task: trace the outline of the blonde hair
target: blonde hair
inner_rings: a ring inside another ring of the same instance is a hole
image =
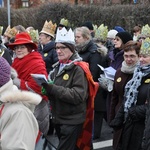
[[[77,27],[74,31],[75,35],[77,31],[82,33],[82,37],[88,40],[91,40],[91,35],[90,30],[86,27],[82,26],[84,27]]]

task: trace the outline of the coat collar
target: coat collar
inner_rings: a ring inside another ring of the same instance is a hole
[[[18,90],[18,88],[14,85],[13,84],[12,79],[10,79],[10,81],[6,83],[6,84],[1,87],[0,88],[0,100],[4,103],[21,103],[27,106],[29,109],[33,108],[33,106],[37,105],[41,102],[42,98],[41,96],[35,93],[33,93],[28,91],[24,91]]]

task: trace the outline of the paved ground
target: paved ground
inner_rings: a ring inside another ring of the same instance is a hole
[[[103,125],[102,129],[101,138],[99,140],[93,141],[93,146],[94,150],[113,150],[112,147],[112,136],[113,136],[112,132],[112,128],[109,127],[105,121],[103,121]]]
[[[93,146],[94,150],[113,150],[112,147],[112,130],[107,124],[104,120],[103,122],[103,126],[101,136],[101,138],[97,140],[93,141]],[[46,150],[56,150],[56,148],[58,144],[58,139],[56,135],[54,135],[50,137],[49,136],[48,140],[50,144],[49,143],[50,147],[49,145],[50,148],[43,149]],[[43,143],[42,145],[43,141],[41,139],[41,142],[36,149],[37,150],[43,150],[42,147]]]

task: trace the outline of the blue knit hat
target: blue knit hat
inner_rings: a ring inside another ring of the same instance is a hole
[[[115,26],[114,29],[119,32],[125,32],[125,30],[120,26]]]
[[[5,58],[1,57],[0,58],[0,87],[7,83],[10,79],[11,77],[11,68],[9,64]]]

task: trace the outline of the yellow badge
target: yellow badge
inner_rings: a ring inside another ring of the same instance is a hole
[[[117,82],[122,82],[120,81],[122,80],[120,76],[117,80]]]
[[[146,83],[150,83],[150,79],[146,79],[145,82]]]
[[[69,75],[67,74],[66,73],[63,77],[64,80],[68,80],[69,79]]]
[[[46,57],[48,54],[49,53],[44,53],[44,57]]]

